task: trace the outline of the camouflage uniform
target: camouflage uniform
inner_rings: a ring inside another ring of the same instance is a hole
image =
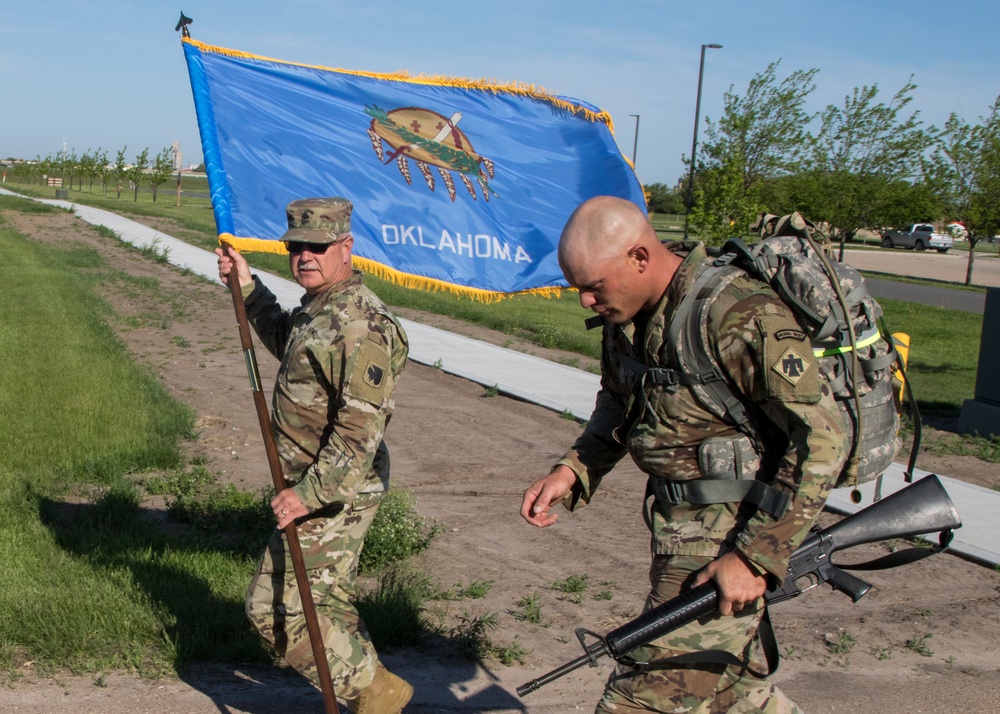
[[[288,313],[280,309],[273,294],[256,279],[244,289],[248,317],[265,347],[281,361],[272,404],[272,425],[285,479],[311,514],[299,521],[298,533],[336,693],[352,701],[373,682],[378,660],[364,624],[353,605],[357,565],[364,537],[388,485],[390,459],[382,438],[394,407],[394,390],[405,363],[408,349],[405,331],[379,298],[362,284],[361,274],[355,270],[352,276],[315,295],[303,297],[302,305]],[[284,531],[274,531],[246,596],[247,615],[263,637],[297,670],[319,683]]]
[[[739,277],[712,303],[706,329],[717,361],[737,390],[775,426],[779,439],[770,439],[771,461],[778,470],[772,485],[791,497],[787,510],[781,518],[741,504],[673,504],[657,499],[650,515],[652,535],[651,589],[646,610],[673,597],[693,581],[694,573],[725,552],[736,549],[761,572],[781,581],[791,554],[804,538],[835,482],[846,455],[846,439],[833,397],[819,378],[811,344],[790,311],[767,285],[748,277]],[[672,251],[690,250],[646,324],[604,325],[601,386],[595,410],[582,435],[561,461],[578,475],[569,507],[589,502],[601,480],[627,452],[651,479],[682,481],[703,478],[716,462],[726,462],[722,472],[741,462],[751,477],[767,466],[752,450],[742,458],[721,458],[718,447],[741,443],[740,432],[705,409],[689,387],[635,386],[637,375],[628,358],[649,367],[669,366],[666,333],[681,298],[690,290],[707,258],[703,245],[671,246]],[[610,678],[597,712],[653,711],[657,712],[798,711],[780,691],[763,680],[722,665],[695,665],[634,675],[628,667],[619,667]],[[752,640],[763,612],[761,600],[731,617],[708,616],[630,654],[640,661],[711,648],[724,649],[737,655],[754,654]],[[789,350],[802,361],[800,371],[786,369]]]

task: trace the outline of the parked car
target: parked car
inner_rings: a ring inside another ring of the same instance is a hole
[[[889,230],[882,236],[882,246],[888,248],[903,247],[921,251],[931,248],[936,250],[940,253],[945,253],[953,247],[953,238],[949,235],[936,233],[932,225],[924,223],[910,225],[900,230]]]

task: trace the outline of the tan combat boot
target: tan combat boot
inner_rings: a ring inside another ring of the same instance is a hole
[[[412,697],[413,687],[403,679],[393,674],[379,664],[374,678],[371,685],[357,698],[347,702],[349,711],[353,714],[399,714]]]

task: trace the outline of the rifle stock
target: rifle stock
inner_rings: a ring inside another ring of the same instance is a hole
[[[850,574],[833,563],[831,557],[837,551],[857,545],[936,532],[942,532],[941,549],[946,546],[951,530],[961,526],[959,515],[937,476],[930,475],[808,537],[790,558],[788,573],[783,582],[765,593],[765,601],[769,604],[793,598],[826,581],[856,602],[871,588],[870,584]],[[619,661],[630,651],[716,610],[718,602],[718,590],[714,581],[709,581],[649,610],[633,620],[602,636],[581,628],[575,631],[585,651],[584,655],[548,673],[517,688],[517,695],[523,696],[586,664],[596,667],[596,660],[607,655]],[[867,564],[868,568],[891,567],[918,559],[924,555],[888,563],[884,559]],[[596,640],[588,645],[585,639],[588,634]]]

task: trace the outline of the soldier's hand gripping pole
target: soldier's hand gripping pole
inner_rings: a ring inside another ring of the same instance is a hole
[[[249,379],[272,478],[276,493],[285,490],[286,485],[272,430],[266,397],[262,389],[243,297],[235,266],[228,279]],[[323,697],[326,714],[339,714],[339,707],[337,703],[325,649],[294,520],[284,528],[297,585],[300,593],[309,638]],[[223,243],[222,248],[228,255],[231,248],[229,244]]]
[[[945,548],[951,540],[952,530],[961,526],[959,515],[937,476],[930,475],[808,537],[792,555],[785,581],[764,593],[764,600],[770,604],[793,598],[826,581],[857,602],[872,586],[849,573],[843,569],[865,570],[884,569],[913,562]],[[516,689],[518,695],[523,696],[586,664],[596,666],[597,658],[610,656],[618,661],[636,664],[626,658],[628,652],[715,610],[718,602],[718,591],[714,581],[709,581],[653,608],[604,636],[579,628],[576,633],[586,654]],[[938,549],[916,548],[897,552],[871,562],[848,566],[838,566],[831,561],[837,551],[859,545],[897,538],[906,538],[935,532],[940,532]],[[589,646],[584,639],[588,635],[596,639]]]

